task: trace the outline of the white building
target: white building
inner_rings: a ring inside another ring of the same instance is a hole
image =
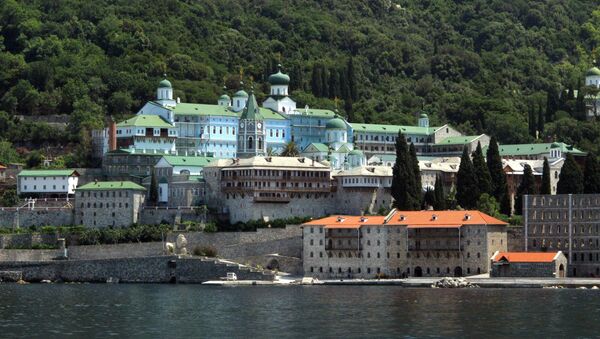
[[[77,186],[79,174],[74,170],[69,169],[65,170],[23,170],[18,174],[17,189],[17,193],[27,195],[62,196],[66,196],[73,195]]]

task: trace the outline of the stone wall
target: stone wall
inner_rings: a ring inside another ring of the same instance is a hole
[[[64,250],[59,249],[53,250],[42,250],[20,249],[0,249],[0,262],[5,262],[9,261],[13,262],[36,261],[50,261],[63,256]]]
[[[206,217],[201,213],[196,213],[195,209],[187,208],[189,209],[165,208],[157,208],[147,207],[141,210],[139,223],[145,225],[150,225],[159,224],[164,221],[172,225],[177,217],[181,222],[187,221],[204,222]]]
[[[521,252],[525,251],[524,244],[525,244],[524,233],[524,227],[520,226],[507,226],[508,252]]]
[[[82,260],[86,259],[90,260],[99,259],[130,258],[156,256],[165,254],[163,248],[163,243],[159,242],[150,242],[146,243],[131,243],[121,244],[99,245],[73,246],[68,247],[68,256],[70,260]]]
[[[210,280],[218,280],[229,272],[236,273],[239,280],[273,280],[273,274],[233,264],[213,260],[198,258],[188,258],[180,259],[174,256],[156,256],[154,257],[89,260],[65,260],[46,262],[0,262],[0,271],[22,272],[23,280],[34,282],[44,280],[82,282],[105,282],[109,279],[115,279],[120,282],[131,283],[141,282],[146,283],[166,283],[170,282],[193,283],[199,283]]]
[[[58,237],[54,234],[9,234],[0,236],[0,249],[11,248],[30,248],[34,245],[57,245]]]
[[[52,225],[73,225],[74,218],[73,209],[71,208],[37,208],[33,209],[23,208],[0,208],[0,227],[14,228],[19,227],[41,226]]]

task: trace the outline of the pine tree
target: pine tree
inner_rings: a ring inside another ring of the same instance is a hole
[[[506,184],[506,178],[503,169],[502,161],[500,156],[497,142],[495,137],[492,137],[489,144],[486,156],[487,160],[487,164],[491,178],[492,195],[494,196],[497,201],[502,202],[504,191],[504,187]]]
[[[492,190],[491,177],[482,152],[481,144],[479,142],[473,155],[473,164],[475,173],[479,187],[480,194],[487,193],[492,195]]]
[[[546,157],[544,157],[543,170],[542,177],[542,181],[540,189],[540,194],[551,194],[551,178],[550,167],[548,161]]]
[[[535,179],[531,167],[527,164],[524,165],[524,170],[520,185],[517,190],[515,198],[514,210],[515,214],[522,215],[523,195],[529,195],[536,194],[535,183]]]
[[[466,209],[472,209],[476,207],[479,196],[479,189],[476,175],[467,147],[464,147],[459,168],[457,175],[457,193],[456,198],[459,205]]]
[[[408,210],[407,178],[408,176],[406,169],[406,156],[408,151],[406,141],[403,135],[399,132],[395,142],[396,152],[396,160],[393,169],[393,177],[392,181],[391,194],[394,199],[394,206],[400,210]]]
[[[584,193],[589,194],[595,194],[600,193],[600,167],[594,154],[588,153],[585,163],[584,172]]]
[[[413,176],[410,181],[411,187],[410,193],[413,203],[413,209],[417,209],[420,208],[422,199],[422,184],[418,160],[415,147],[413,143],[411,143],[409,149],[408,163],[411,164],[409,168],[411,171]]]
[[[358,99],[357,81],[354,66],[353,59],[351,56],[348,61],[347,68],[347,76],[348,84],[350,91],[350,96],[355,103]]]
[[[541,105],[538,108],[537,127],[537,131],[538,131],[540,135],[544,132],[544,113],[542,108]]]
[[[581,170],[579,166],[575,161],[571,153],[567,153],[566,159],[562,167],[557,186],[557,194],[576,194],[583,193],[584,190],[583,185],[583,175]]]
[[[442,181],[441,176],[437,175],[434,187],[434,196],[435,194],[434,202],[435,202],[434,206],[434,210],[445,210],[446,208],[446,197],[444,193],[443,185]]]
[[[156,176],[154,171],[152,171],[151,180],[149,201],[153,204],[157,204],[158,202],[158,184]]]

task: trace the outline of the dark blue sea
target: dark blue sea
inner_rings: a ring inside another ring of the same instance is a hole
[[[550,289],[416,289],[388,286],[292,286],[212,287],[196,285],[78,284],[27,285],[1,284],[0,289],[0,338],[7,338],[255,338],[361,338],[366,337],[389,338],[393,337],[514,338],[518,337],[553,338],[600,337],[600,290]]]

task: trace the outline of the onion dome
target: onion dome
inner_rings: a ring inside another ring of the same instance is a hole
[[[362,151],[357,149],[354,149],[348,153],[348,155],[355,156],[363,156],[363,152]]]
[[[170,81],[165,78],[166,79],[161,80],[158,87],[161,88],[172,88],[172,85]]]
[[[600,76],[600,69],[596,67],[592,67],[586,72],[586,76]]]
[[[220,96],[219,99],[220,100],[230,100],[230,97],[226,94],[224,94]]]
[[[243,90],[241,90],[237,91],[234,95],[234,97],[241,97],[248,98],[249,96],[247,92]]]
[[[344,121],[342,119],[338,118],[336,118],[329,120],[326,124],[326,129],[346,129],[346,125]]]
[[[279,63],[278,68],[278,72],[270,75],[268,79],[268,82],[272,85],[289,85],[290,81],[290,77],[288,75],[281,72],[281,66]]]

